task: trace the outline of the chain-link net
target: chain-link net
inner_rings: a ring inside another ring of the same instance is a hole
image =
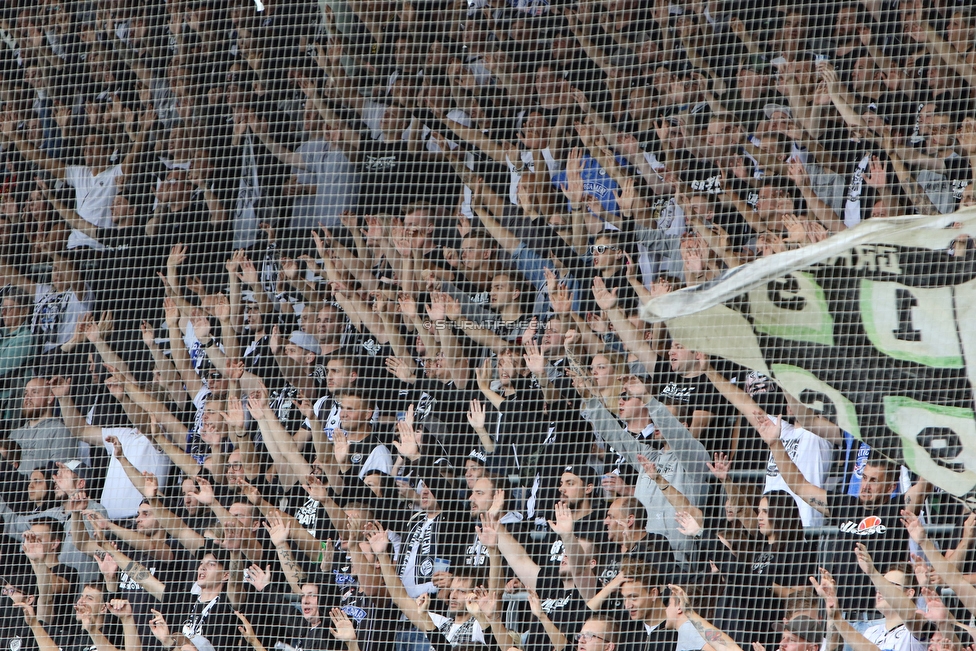
[[[912,651],[971,651],[975,597],[976,420],[974,416],[976,269],[973,168],[976,154],[976,16],[969,0],[559,0],[40,0],[0,0],[0,648],[11,651],[416,651],[485,648],[507,651]]]

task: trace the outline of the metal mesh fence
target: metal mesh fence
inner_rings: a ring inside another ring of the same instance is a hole
[[[0,28],[0,647],[14,651],[417,651],[486,648],[509,651],[889,651],[972,651],[976,600],[976,418],[974,414],[976,273],[973,159],[976,154],[976,14],[967,0],[558,0],[145,0],[1,0]]]

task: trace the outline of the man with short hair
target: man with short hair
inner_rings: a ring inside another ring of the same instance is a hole
[[[862,471],[862,478],[857,497],[841,493],[830,493],[806,480],[784,447],[781,437],[782,421],[774,422],[766,416],[758,417],[756,428],[770,449],[773,460],[791,493],[824,515],[829,526],[836,527],[839,539],[828,568],[835,576],[841,577],[839,592],[840,607],[852,620],[861,615],[870,617],[875,609],[875,590],[870,579],[858,570],[854,547],[855,542],[863,543],[879,568],[884,572],[904,566],[908,559],[907,531],[900,523],[900,513],[903,508],[908,508],[901,494],[892,498],[898,477],[898,468],[873,449]]]
[[[137,563],[129,561],[126,568],[132,578],[158,597],[163,603],[159,611],[154,609],[149,625],[154,635],[166,649],[173,649],[177,644],[177,635],[199,647],[207,644],[216,651],[229,651],[234,648],[238,636],[236,627],[237,623],[226,589],[231,578],[230,563],[226,551],[214,545],[203,548],[197,571],[182,582],[165,584],[151,576],[145,568]],[[112,553],[117,559],[128,560],[123,556]],[[177,629],[174,624],[182,627]]]
[[[579,651],[614,651],[616,647],[616,626],[614,620],[604,615],[593,615],[586,620],[575,638]]]
[[[74,569],[59,562],[58,556],[64,537],[64,532],[61,523],[49,517],[41,517],[32,521],[29,528],[23,535],[22,549],[29,562],[37,580],[39,595],[37,607],[38,617],[47,622],[56,622],[66,606],[70,604],[76,593],[78,574]]]
[[[821,647],[823,637],[823,626],[815,619],[807,615],[799,614],[784,623],[782,636],[779,648],[785,651],[818,651]]]
[[[48,379],[37,377],[29,381],[25,387],[21,410],[21,414],[26,423],[11,432],[9,437],[21,447],[21,462],[18,469],[21,474],[27,476],[30,472],[51,462],[65,462],[76,457],[79,449],[78,443],[61,419],[54,417],[54,407],[55,399]]]
[[[350,486],[356,483],[355,478],[362,480],[369,471],[377,470],[388,475],[392,474],[393,459],[389,449],[380,440],[376,434],[371,420],[373,415],[373,404],[361,391],[347,390],[338,395],[340,407],[340,427],[334,431],[332,445],[335,461],[342,479],[333,483],[333,488],[337,491],[341,491],[344,485]]]
[[[622,635],[621,645],[628,651],[643,651],[647,649],[659,649],[663,651],[673,651],[677,636],[667,617],[667,612],[663,596],[664,582],[653,566],[631,559],[624,561],[618,580],[622,608],[628,615],[632,628]]]
[[[77,459],[72,459],[63,464],[58,464],[53,477],[54,487],[54,506],[38,513],[15,515],[7,515],[7,527],[15,539],[20,540],[23,533],[29,529],[33,521],[42,518],[50,518],[64,525],[65,534],[58,555],[59,562],[76,570],[81,584],[99,580],[99,569],[95,562],[81,548],[88,539],[87,532],[79,539],[74,523],[65,525],[69,520],[76,520],[83,530],[82,511],[91,510],[105,517],[105,509],[100,503],[89,497],[87,491],[91,470],[85,463]]]

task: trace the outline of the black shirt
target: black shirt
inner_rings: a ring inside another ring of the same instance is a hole
[[[658,361],[655,370],[655,382],[660,388],[658,399],[665,404],[687,405],[690,409],[689,417],[696,411],[703,411],[712,414],[709,424],[701,434],[699,439],[709,452],[727,451],[723,446],[727,445],[727,437],[723,435],[723,430],[732,410],[731,406],[704,373],[694,377],[684,377],[672,371],[670,361],[666,358]]]
[[[238,622],[226,592],[222,592],[216,597],[202,604],[199,595],[191,592],[192,583],[176,584],[167,587],[165,610],[163,612],[171,632],[181,632],[188,637],[202,635],[211,643],[216,651],[230,651],[236,644],[239,635],[236,627]]]
[[[118,546],[129,558],[143,566],[155,578],[168,586],[180,583],[190,561],[189,555],[182,546],[170,537],[167,541],[173,554],[173,561],[160,561],[151,554],[139,551],[119,541]],[[148,625],[151,616],[150,609],[160,609],[160,602],[124,571],[120,568],[118,575],[118,588],[116,594],[108,595],[107,598],[119,598],[128,600],[132,607],[133,613],[139,628],[140,638],[144,644],[152,643],[155,639]],[[174,622],[167,620],[172,629]]]
[[[905,507],[901,497],[872,506],[865,505],[856,497],[845,494],[828,494],[829,524],[837,527],[838,531],[834,553],[828,556],[830,560],[829,569],[838,582],[838,594],[841,610],[848,611],[873,611],[875,591],[870,578],[859,569],[854,551],[855,542],[866,546],[879,572],[884,573],[895,567],[902,568],[909,560],[906,529],[900,523],[900,511]]]
[[[773,594],[773,584],[788,587],[804,587],[810,584],[808,577],[816,575],[816,544],[802,539],[797,541],[788,541],[776,546],[765,543],[753,552],[740,552],[739,557],[722,568],[726,578],[725,592],[720,598],[716,612],[716,625],[732,637],[743,648],[755,641],[765,645],[776,644],[780,634],[776,632],[774,624],[781,621],[784,615],[784,602]]]
[[[56,630],[47,629],[49,633],[60,651],[97,651],[97,647],[89,635],[77,621]],[[121,627],[114,616],[103,616],[103,623],[101,631],[117,649],[124,649],[124,639]]]
[[[565,634],[570,641],[578,633],[590,612],[576,587],[566,588],[559,574],[559,566],[562,555],[562,542],[558,540],[558,552],[551,556],[548,563],[541,565],[536,584],[536,591],[540,598],[542,608],[559,630]],[[553,647],[547,634],[539,621],[533,617],[529,630],[525,651],[547,651]]]

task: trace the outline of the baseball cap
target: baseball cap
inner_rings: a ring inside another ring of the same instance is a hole
[[[818,621],[807,615],[800,614],[794,617],[785,623],[784,629],[789,632],[795,635],[806,642],[816,644],[820,644],[823,637],[822,627]]]
[[[484,466],[487,462],[487,458],[485,452],[475,447],[469,454],[467,458],[475,461],[479,463]]]
[[[82,479],[88,480],[89,468],[88,464],[83,461],[76,459],[72,459],[59,465],[66,468]]]
[[[313,336],[301,330],[294,330],[289,337],[289,342],[317,356],[320,354],[320,348],[318,343]]]
[[[778,112],[785,113],[788,117],[792,118],[792,112],[791,107],[782,104],[772,103],[766,103],[763,108],[764,113],[767,118],[773,118],[773,113]]]
[[[581,479],[584,484],[597,484],[596,472],[586,463],[580,463],[572,465],[566,466],[562,472],[575,475]]]

